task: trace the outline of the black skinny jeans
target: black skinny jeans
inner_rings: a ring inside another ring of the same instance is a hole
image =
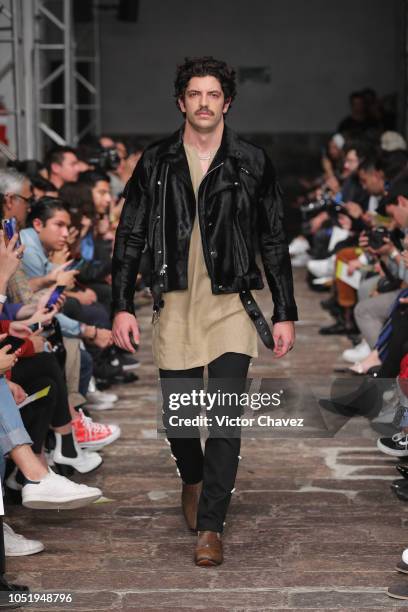
[[[41,353],[32,357],[21,358],[12,369],[12,381],[18,384],[30,395],[47,386],[51,387],[48,396],[29,404],[21,409],[21,416],[24,424],[33,442],[33,453],[40,454],[50,426],[61,427],[71,422],[68,400],[68,394],[63,373],[54,355],[50,353]]]
[[[238,467],[241,439],[237,437],[220,437],[222,433],[215,421],[215,414],[241,416],[240,407],[236,406],[229,409],[215,404],[211,411],[207,411],[206,415],[212,418],[213,425],[209,429],[209,436],[206,441],[203,455],[198,428],[189,428],[189,437],[171,437],[168,418],[176,413],[169,408],[170,393],[189,393],[193,390],[199,391],[203,386],[204,366],[185,370],[159,370],[163,394],[163,423],[169,436],[168,440],[181,477],[184,483],[192,484],[204,481],[199,503],[196,528],[201,531],[206,530],[222,532],[224,522],[234,485]],[[222,355],[208,364],[208,393],[227,392],[240,393],[244,392],[250,359],[248,355],[229,352]],[[180,413],[192,417],[199,413],[199,408],[189,407]]]

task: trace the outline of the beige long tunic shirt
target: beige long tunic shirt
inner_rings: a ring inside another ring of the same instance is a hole
[[[197,208],[190,242],[188,262],[188,289],[171,291],[163,294],[164,306],[160,311],[160,316],[153,324],[153,335],[152,339],[153,357],[157,367],[169,370],[183,370],[206,365],[227,351],[241,353],[254,357],[258,357],[257,340],[257,332],[255,326],[244,309],[238,293],[218,295],[214,295],[211,290],[211,283],[204,260]],[[197,202],[197,196],[203,173],[197,151],[192,145],[184,145],[189,166],[191,178]]]

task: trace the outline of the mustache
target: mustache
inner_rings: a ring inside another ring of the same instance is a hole
[[[209,107],[202,107],[196,111],[195,114],[198,114],[202,112],[205,112],[211,115],[215,114],[207,108]]]

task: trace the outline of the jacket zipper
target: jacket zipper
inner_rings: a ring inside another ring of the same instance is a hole
[[[163,254],[162,265],[159,274],[162,275],[166,274],[166,270],[167,266],[166,261],[166,251],[165,228],[165,208],[166,200],[167,180],[169,167],[167,163],[165,173],[163,191],[163,202],[162,221],[162,225],[163,247]]]
[[[210,278],[211,278],[211,268],[210,261],[208,258],[208,247],[206,239],[205,230],[201,221],[199,211],[200,194],[201,188],[204,182],[209,175],[224,164],[224,162],[222,162],[216,166],[209,171],[203,178],[199,189],[198,196],[198,210],[200,231],[202,240],[204,243],[204,247],[203,251],[205,260]]]

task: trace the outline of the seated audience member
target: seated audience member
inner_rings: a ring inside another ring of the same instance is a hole
[[[55,187],[58,191],[62,187],[65,182],[77,181],[80,169],[78,158],[74,149],[67,146],[56,146],[48,151],[45,157],[45,164],[48,174],[47,178]]]

